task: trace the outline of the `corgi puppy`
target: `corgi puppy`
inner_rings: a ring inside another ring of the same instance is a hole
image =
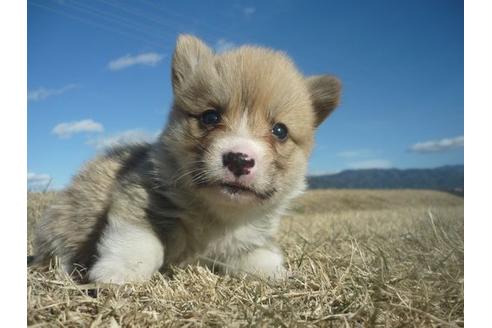
[[[156,272],[165,270],[169,267],[200,263],[225,273],[253,273],[264,277],[281,278],[285,276],[282,253],[275,243],[275,235],[281,217],[290,202],[306,188],[305,176],[316,129],[338,104],[341,86],[336,78],[326,75],[304,77],[285,54],[265,48],[245,46],[218,54],[197,38],[189,35],[183,35],[178,38],[172,62],[172,82],[174,99],[167,126],[155,143],[120,146],[112,149],[85,165],[45,214],[38,227],[35,243],[35,263],[46,264],[55,256],[66,271],[85,270],[88,281],[120,284],[147,280]]]

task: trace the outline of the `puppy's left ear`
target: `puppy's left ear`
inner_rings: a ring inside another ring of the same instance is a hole
[[[328,75],[322,75],[318,76],[307,77],[306,82],[309,90],[314,111],[315,111],[315,125],[317,128],[337,106],[339,102],[341,90],[341,82],[335,77]]]

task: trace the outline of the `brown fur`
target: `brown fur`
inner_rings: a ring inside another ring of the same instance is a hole
[[[303,190],[308,157],[313,146],[315,128],[328,116],[338,103],[340,84],[334,77],[322,76],[305,79],[287,56],[282,53],[263,48],[245,46],[223,54],[216,54],[199,40],[191,36],[180,36],[173,59],[172,76],[174,102],[167,127],[155,144],[128,146],[113,150],[86,165],[47,213],[38,230],[37,247],[37,262],[41,263],[54,255],[60,257],[66,265],[80,264],[89,268],[98,257],[96,245],[110,216],[154,232],[165,247],[164,267],[191,263],[202,257],[209,257],[224,262],[259,248],[274,249],[272,239],[279,217],[291,199]],[[211,187],[217,182],[209,163],[217,140],[227,138],[245,127],[250,136],[266,147],[263,175],[252,186],[258,199],[248,205],[215,201],[211,197]],[[217,109],[222,115],[222,123],[212,128],[203,126],[199,120],[200,113],[211,108]],[[277,140],[271,133],[272,125],[280,121],[288,127],[289,137],[284,141]],[[254,241],[245,239],[252,231],[255,236]],[[248,126],[241,126],[245,116]]]

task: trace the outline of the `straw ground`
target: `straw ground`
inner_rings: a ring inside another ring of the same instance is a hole
[[[463,199],[446,193],[432,191],[408,190],[366,191],[362,190],[323,190],[308,192],[294,204],[291,214],[283,220],[279,240],[286,256],[286,266],[292,273],[291,277],[281,282],[264,281],[256,277],[240,277],[218,276],[203,268],[195,267],[174,270],[168,275],[157,274],[148,283],[114,286],[76,285],[66,275],[54,269],[44,272],[28,269],[28,299],[27,320],[28,326],[71,327],[164,327],[168,326],[209,327],[241,327],[245,326],[274,327],[294,326],[363,327],[458,327],[463,326]],[[32,231],[43,210],[57,194],[51,193],[29,193],[28,198],[28,250],[32,253]]]

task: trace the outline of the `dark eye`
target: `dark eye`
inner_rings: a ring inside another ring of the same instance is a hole
[[[286,139],[288,135],[288,130],[285,124],[281,123],[277,123],[273,126],[272,130],[272,134],[276,136],[278,139],[282,141]]]
[[[206,125],[215,125],[219,123],[220,123],[221,119],[220,113],[216,110],[212,109],[209,109],[202,113],[200,117],[202,123]]]

